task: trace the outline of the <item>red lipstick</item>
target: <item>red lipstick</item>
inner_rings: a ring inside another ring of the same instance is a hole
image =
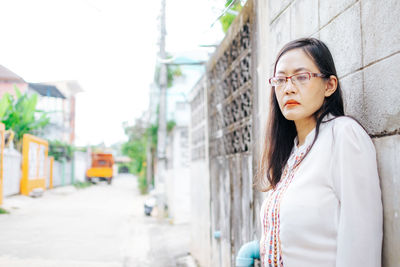
[[[292,106],[296,105],[299,105],[300,103],[294,100],[288,100],[287,102],[286,100],[285,106],[291,105],[289,106],[294,105]]]

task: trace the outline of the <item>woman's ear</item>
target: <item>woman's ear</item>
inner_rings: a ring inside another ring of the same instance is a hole
[[[330,96],[336,91],[337,87],[337,85],[338,81],[336,76],[335,75],[331,75],[327,81],[326,84],[325,93],[325,97],[329,97]]]

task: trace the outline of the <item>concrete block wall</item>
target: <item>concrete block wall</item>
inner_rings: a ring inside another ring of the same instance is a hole
[[[327,44],[333,55],[344,95],[346,113],[355,117],[362,123],[373,139],[377,152],[378,165],[383,196],[384,214],[384,236],[383,267],[400,266],[400,232],[400,203],[399,199],[400,191],[400,136],[400,105],[396,102],[400,97],[400,29],[399,19],[400,11],[400,1],[394,0],[383,1],[367,0],[270,0],[266,8],[268,12],[258,10],[259,14],[267,13],[263,20],[269,27],[267,40],[269,49],[268,66],[272,66],[277,53],[284,44],[291,40],[301,37],[314,37],[319,38]],[[273,71],[269,67],[269,75]],[[263,7],[264,3],[257,6]]]
[[[57,161],[54,161],[53,168],[53,187],[61,186],[62,184],[62,163]]]
[[[77,152],[74,152],[74,175],[75,182],[80,181],[80,182],[84,182],[85,181],[86,171],[88,169],[89,165],[89,163],[87,159],[87,153],[85,152],[75,151]]]
[[[253,63],[256,57],[254,45],[257,39],[254,28],[254,1],[249,0],[231,25],[225,37],[210,59],[206,67],[207,91],[207,123],[208,141],[207,148],[210,184],[210,206],[211,234],[217,233],[217,237],[211,236],[211,266],[234,266],[237,253],[243,244],[253,239],[253,196],[250,188],[253,175],[252,168],[252,155],[251,146],[253,142],[253,104],[256,100],[254,67]]]
[[[54,161],[53,168],[53,185],[54,187],[68,185],[72,184],[71,174],[71,162],[64,162]]]
[[[204,76],[193,88],[188,97],[191,104],[191,118],[189,128],[189,137],[190,165],[189,169],[190,181],[191,229],[190,233],[191,239],[190,251],[200,266],[211,266],[211,255],[212,251],[211,244],[211,240],[212,236],[211,231],[211,203],[210,180],[208,160],[208,146],[207,109],[207,101],[206,80]],[[199,152],[202,148],[203,153]]]
[[[400,225],[399,221],[400,213],[400,152],[400,135],[394,135],[378,138],[374,138],[374,143],[377,150],[377,154],[379,169],[381,180],[381,187],[383,192],[384,214],[384,236],[383,267],[391,266],[389,267],[400,266],[399,244],[400,232]]]
[[[48,157],[45,164],[46,168],[45,166],[45,172],[46,176],[45,181],[45,185],[46,189],[49,189],[50,183],[50,177],[51,173],[50,173],[52,168],[51,164],[51,160],[50,157]]]
[[[17,150],[6,148],[4,151],[4,160],[3,165],[4,163],[3,176],[3,195],[4,197],[12,195],[19,194],[20,190],[21,170],[22,155]]]
[[[69,161],[68,161],[64,163],[64,184],[62,185],[67,185],[72,184],[72,163]]]

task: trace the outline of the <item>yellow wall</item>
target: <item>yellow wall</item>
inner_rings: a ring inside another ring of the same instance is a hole
[[[36,188],[42,188],[44,191],[46,187],[46,167],[48,152],[48,143],[47,141],[37,137],[26,133],[23,137],[22,162],[22,175],[20,187],[21,189],[21,194],[25,195],[29,195],[32,190]]]

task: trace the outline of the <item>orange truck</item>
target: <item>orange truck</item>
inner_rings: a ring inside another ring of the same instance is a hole
[[[108,153],[92,153],[91,156],[91,166],[86,172],[86,180],[90,182],[94,182],[96,180],[105,181],[109,184],[111,184],[113,177],[113,172],[114,158],[112,154]]]

